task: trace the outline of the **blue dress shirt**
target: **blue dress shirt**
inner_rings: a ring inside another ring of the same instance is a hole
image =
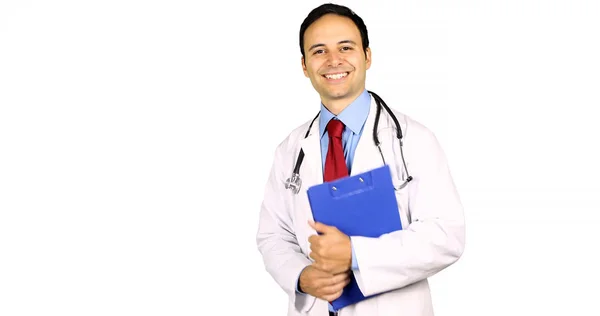
[[[342,142],[347,165],[350,173],[351,171],[355,151],[363,131],[364,125],[368,116],[371,102],[371,97],[367,90],[364,90],[358,97],[339,114],[336,116],[333,114],[322,104],[321,105],[319,128],[321,145],[322,167],[324,169],[329,143],[329,139],[326,127],[328,123],[331,119],[337,119],[343,122],[345,126],[342,136]],[[354,249],[352,246],[352,270],[358,270],[358,267],[355,256]],[[329,306],[330,311],[333,311],[332,305]]]
[[[339,114],[336,116],[329,111],[323,104],[321,104],[320,121],[319,130],[320,128],[321,142],[322,168],[324,169],[329,142],[329,139],[326,127],[328,123],[331,119],[337,119],[343,122],[345,126],[342,136],[342,143],[346,160],[346,164],[350,174],[356,148],[363,131],[364,125],[368,116],[371,102],[370,95],[365,89],[356,99]],[[352,269],[358,269],[353,246],[352,246]]]

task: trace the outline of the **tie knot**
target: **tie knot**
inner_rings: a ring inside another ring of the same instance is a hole
[[[340,120],[331,119],[327,126],[327,130],[330,137],[340,138],[342,137],[342,133],[345,126]]]

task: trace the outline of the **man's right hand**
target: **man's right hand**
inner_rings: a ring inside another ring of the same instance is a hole
[[[303,292],[324,300],[330,302],[341,296],[343,289],[350,281],[350,271],[340,273],[335,275],[318,269],[310,265],[303,270],[300,276],[299,283],[301,291]]]

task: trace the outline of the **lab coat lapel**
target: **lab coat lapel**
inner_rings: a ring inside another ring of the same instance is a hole
[[[317,233],[308,225],[308,221],[314,221],[307,194],[307,190],[311,187],[323,183],[323,176],[320,139],[319,130],[319,121],[317,120],[313,126],[308,136],[300,141],[301,147],[305,154],[303,162],[300,171],[302,183],[301,189],[295,200],[298,211],[293,213],[297,224],[297,234],[298,242],[307,255],[310,251],[310,245],[308,241],[309,236]]]
[[[301,140],[301,147],[305,154],[303,163],[300,172],[303,183],[302,186],[305,191],[309,187],[323,182],[323,176],[321,156],[321,150],[319,130],[319,121],[317,120],[311,129],[309,135]]]

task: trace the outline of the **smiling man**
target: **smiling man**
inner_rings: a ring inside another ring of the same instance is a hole
[[[366,73],[372,63],[367,29],[362,19],[347,7],[327,3],[312,10],[301,25],[299,35],[302,70],[320,96],[319,115],[293,130],[277,147],[260,211],[257,244],[267,270],[289,296],[288,315],[326,316],[331,315],[356,316],[398,315],[407,316],[432,316],[433,310],[428,278],[456,262],[462,254],[464,247],[464,225],[463,210],[443,152],[433,133],[420,123],[397,111],[389,109],[383,112],[380,97],[365,89]],[[307,194],[309,187],[375,169],[384,165],[390,166],[402,229],[376,237],[348,236],[336,227],[314,222]],[[331,303],[343,294],[351,280],[355,280],[366,299],[336,310]],[[397,135],[403,135],[401,143]]]
[[[325,108],[334,115],[338,114],[356,99],[361,93],[365,93],[366,70],[370,67],[371,62],[370,49],[367,42],[363,42],[360,30],[353,20],[343,15],[333,14],[326,14],[309,24],[312,19],[307,20],[303,25],[304,33],[301,39],[302,63],[304,74],[310,79],[313,86],[321,97],[321,101]]]

